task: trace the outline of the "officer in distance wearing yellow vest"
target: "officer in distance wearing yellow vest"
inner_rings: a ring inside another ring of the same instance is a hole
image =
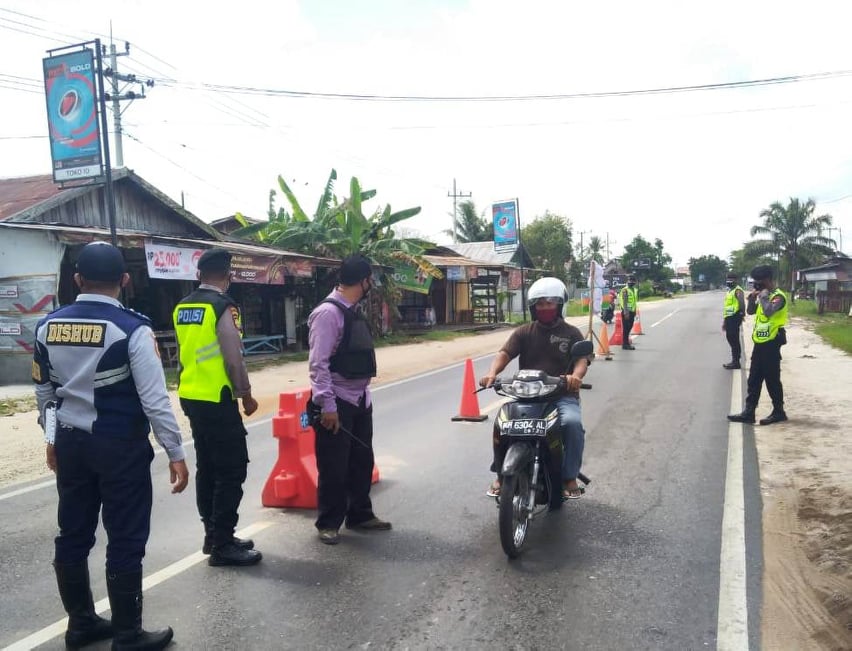
[[[638,291],[636,288],[636,276],[629,275],[627,281],[627,285],[619,291],[619,299],[622,318],[623,334],[622,349],[629,350],[634,350],[635,348],[630,342],[630,333],[633,327],[638,309]]]
[[[173,314],[179,357],[179,397],[182,408],[190,422],[196,455],[196,501],[205,532],[202,552],[209,555],[208,564],[212,566],[234,565],[238,566],[253,565],[261,560],[261,553],[253,549],[253,541],[238,539],[234,534],[238,520],[238,508],[243,494],[242,487],[247,475],[248,454],[245,428],[239,411],[238,400],[242,401],[243,411],[247,417],[257,410],[244,361],[239,310],[233,299],[225,293],[230,284],[231,255],[225,249],[213,248],[204,252],[198,262],[199,287],[178,303]]]
[[[773,404],[773,410],[769,416],[759,421],[762,426],[788,420],[784,410],[783,389],[780,376],[781,348],[786,342],[786,329],[788,307],[786,295],[774,285],[772,267],[765,265],[752,268],[751,275],[754,289],[747,297],[747,314],[755,316],[752,335],[753,345],[750,368],[747,383],[747,395],[742,413],[728,415],[728,419],[733,422],[754,423],[756,410],[764,381]]]
[[[730,346],[732,355],[730,363],[723,364],[724,368],[731,370],[742,368],[740,363],[742,352],[740,338],[740,330],[745,313],[745,301],[743,288],[737,283],[737,274],[727,274],[726,281],[727,290],[723,310],[723,319],[722,328],[726,335],[727,340]]]

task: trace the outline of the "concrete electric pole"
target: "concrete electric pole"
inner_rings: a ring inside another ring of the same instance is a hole
[[[115,43],[110,43],[110,66],[103,74],[111,78],[111,93],[106,93],[106,100],[112,102],[112,106],[114,122],[114,130],[116,167],[124,167],[123,156],[122,133],[121,119],[122,111],[120,107],[120,101],[125,100],[145,99],[145,87],[153,87],[153,80],[140,80],[134,75],[123,75],[118,73],[117,66],[118,57],[130,55],[130,44],[125,41],[125,51],[120,53],[116,51]],[[119,81],[131,84],[138,84],[141,92],[129,91],[122,94],[119,90]]]
[[[457,191],[456,180],[454,177],[453,184],[453,189],[451,194],[448,190],[448,197],[453,197],[453,225],[452,229],[453,237],[453,243],[457,244],[457,198],[471,197],[472,195],[470,192],[466,193]]]

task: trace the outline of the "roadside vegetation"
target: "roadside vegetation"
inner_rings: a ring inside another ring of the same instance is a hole
[[[840,313],[830,313],[818,314],[816,302],[812,300],[800,300],[790,306],[791,315],[805,319],[812,325],[815,332],[829,344],[852,355],[852,318]]]
[[[4,399],[0,400],[0,417],[10,416],[18,413],[32,411],[38,408],[34,394],[33,396],[28,396]]]

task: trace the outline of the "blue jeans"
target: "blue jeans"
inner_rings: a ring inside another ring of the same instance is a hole
[[[582,423],[581,410],[578,398],[574,397],[563,397],[557,402],[560,424],[562,428],[563,453],[562,466],[562,481],[576,479],[581,469],[585,438],[585,431]]]

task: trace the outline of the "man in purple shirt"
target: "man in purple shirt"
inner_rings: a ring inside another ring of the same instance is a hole
[[[344,258],[340,269],[338,286],[313,311],[309,318],[309,371],[312,393],[309,408],[316,437],[316,455],[318,471],[318,516],[316,522],[320,540],[326,544],[333,545],[339,542],[339,528],[345,522],[347,528],[362,530],[390,530],[392,524],[375,517],[369,496],[374,462],[372,443],[373,428],[371,396],[368,385],[376,373],[375,353],[369,324],[358,304],[372,289],[372,270],[369,260],[359,254]]]

